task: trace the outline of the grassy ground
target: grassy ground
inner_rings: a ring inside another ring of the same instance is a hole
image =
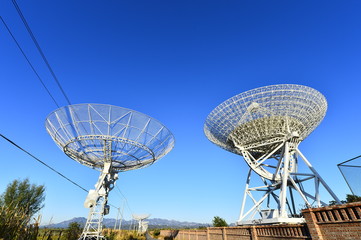
[[[108,240],[146,240],[146,239],[145,235],[140,235],[133,231],[125,230],[119,230],[105,229],[103,230],[103,234],[107,239]],[[68,240],[66,234],[66,229],[40,229],[37,238],[37,240]]]
[[[39,234],[38,232],[37,240],[67,240],[66,235],[65,237],[66,229],[39,229]]]
[[[146,240],[146,238],[144,234],[138,234],[138,233],[134,231],[124,230],[120,230],[104,229],[103,232],[104,236],[105,236],[110,240]]]

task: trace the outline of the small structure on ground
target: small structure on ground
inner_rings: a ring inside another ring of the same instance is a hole
[[[138,221],[138,230],[137,228],[138,233],[142,234],[146,232],[148,228],[148,223],[150,222],[144,221],[144,220],[150,217],[150,214],[144,214],[140,215],[136,214],[132,214],[133,219],[137,221]]]

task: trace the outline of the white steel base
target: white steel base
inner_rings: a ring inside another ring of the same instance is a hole
[[[90,190],[84,204],[85,207],[90,208],[88,218],[80,238],[78,240],[102,240],[106,238],[102,235],[103,221],[103,217],[109,213],[109,206],[107,205],[108,197],[109,192],[114,188],[114,184],[118,177],[118,173],[111,172],[111,162],[105,162],[103,170],[99,177],[98,181],[95,186],[95,190]]]
[[[284,223],[300,223],[304,221],[296,211],[295,203],[293,193],[297,192],[303,200],[307,207],[315,206],[320,207],[327,204],[321,201],[319,191],[320,183],[333,198],[337,203],[341,203],[338,198],[309,162],[299,150],[298,145],[296,141],[285,141],[282,147],[282,155],[279,160],[275,173],[278,174],[277,180],[271,179],[266,179],[265,177],[258,175],[264,183],[262,186],[250,187],[251,176],[254,171],[251,164],[246,183],[239,220],[237,221],[237,225]],[[310,171],[307,173],[301,173],[297,171],[298,167],[298,159],[302,159]],[[314,181],[314,193],[308,192],[312,189],[304,189],[302,183],[310,180]],[[269,206],[270,201],[274,202],[277,207],[270,216],[262,216],[267,209],[271,210]],[[253,206],[245,213],[245,208],[247,199],[251,199]],[[251,192],[263,192],[263,196],[257,199]],[[267,198],[267,208],[262,208],[262,204]],[[251,155],[244,150],[243,157]],[[261,219],[256,219],[256,214],[260,215]],[[295,166],[289,167],[290,162]],[[253,160],[248,159],[249,163]]]
[[[80,238],[80,240],[84,240],[93,239],[99,240],[106,239],[102,235],[102,225],[104,213],[104,208],[106,203],[104,198],[102,197],[98,200],[97,204],[90,209],[86,224],[85,225],[83,232]]]

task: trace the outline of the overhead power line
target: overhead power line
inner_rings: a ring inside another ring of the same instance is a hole
[[[9,34],[10,35],[20,51],[33,71],[44,88],[55,104],[58,108],[60,107],[59,105],[49,90],[46,86],[44,82],[32,64],[22,48],[19,43],[16,39],[9,27],[6,23],[4,19],[0,16],[0,18],[2,22]]]
[[[67,177],[63,174],[58,171],[41,160],[23,148],[21,147],[13,141],[8,138],[2,134],[0,132],[0,137],[1,137],[16,147],[30,156],[37,161],[45,166],[71,183],[76,186],[83,190],[83,191],[88,192],[85,188],[81,186],[77,183]],[[127,206],[130,212],[132,213],[132,212],[129,206],[127,199],[117,186],[118,190],[125,200]],[[109,204],[111,207],[119,209],[119,208],[109,203]]]
[[[24,25],[28,32],[38,51],[51,74],[68,104],[71,105],[71,103],[61,84],[51,66],[45,55],[36,38],[31,29],[20,8],[16,1],[17,0],[11,0]],[[0,15],[0,18],[8,32],[14,41],[33,71],[36,75],[43,86],[58,108],[61,108],[57,102],[35,69],[28,58],[8,26]],[[81,186],[64,175],[36,157],[32,154],[24,149],[14,142],[3,135],[1,133],[0,136],[10,143],[30,156],[45,166],[65,179],[78,187],[86,192],[89,192]],[[128,209],[132,213],[127,199],[117,186],[118,190],[122,196],[125,200]],[[118,209],[120,209],[111,204],[108,205]]]
[[[89,192],[86,189],[81,186],[64,175],[38,158],[23,148],[21,147],[13,141],[1,134],[0,133],[0,137],[1,137],[16,147],[30,156],[48,168],[62,177],[73,184],[86,192]]]
[[[119,185],[115,185],[119,193],[121,194],[125,201],[127,207],[131,214],[133,214],[133,212],[130,207],[127,199],[125,196],[120,190],[118,186]]]
[[[51,74],[58,86],[66,100],[69,105],[71,105],[71,103],[69,99],[59,81],[48,61],[44,53],[37,40],[30,27],[21,10],[19,6],[16,1],[17,0],[12,0],[12,2],[16,9],[20,17],[30,36],[34,43],[42,58]]]

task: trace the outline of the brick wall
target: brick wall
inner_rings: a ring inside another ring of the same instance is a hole
[[[306,209],[302,211],[306,221],[306,225],[295,224],[273,225],[260,225],[222,228],[216,228],[212,227],[202,230],[180,230],[175,240],[272,240],[276,239],[293,240],[305,239],[310,240],[361,240],[361,202],[318,208]]]
[[[361,202],[356,203],[352,203],[341,205],[331,206],[319,208],[306,209],[302,211],[306,221],[309,230],[313,240],[361,240]]]
[[[292,240],[312,240],[306,226],[305,225],[297,224],[288,225],[284,225],[268,225],[250,226],[234,227],[218,228],[212,227],[202,230],[180,230],[175,240],[273,240],[277,239]]]

